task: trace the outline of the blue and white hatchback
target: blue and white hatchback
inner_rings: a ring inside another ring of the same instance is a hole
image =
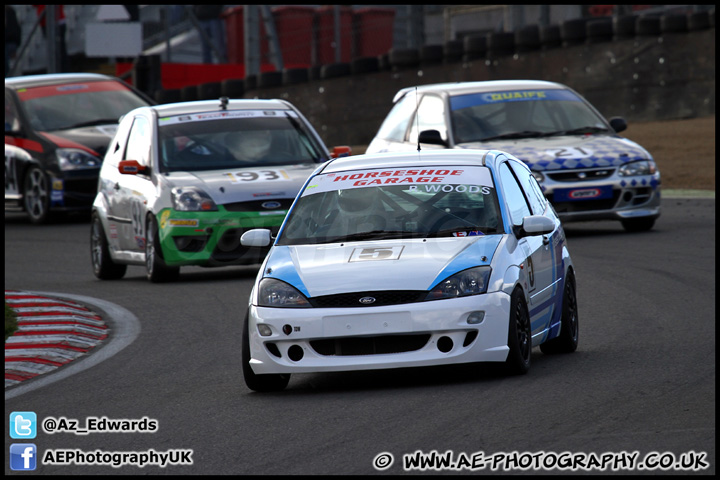
[[[551,202],[563,222],[598,220],[618,220],[627,231],[650,231],[661,212],[661,175],[650,153],[638,144],[618,135],[628,127],[623,117],[605,118],[585,99],[569,87],[555,82],[525,80],[503,80],[498,81],[464,82],[426,85],[401,89],[395,96],[394,104],[365,153],[373,153],[415,150],[420,143],[424,148],[495,149],[508,152],[527,163],[538,181],[545,196]]]
[[[364,370],[481,362],[503,362],[511,375],[529,371],[532,347],[539,346],[544,353],[573,352],[579,343],[575,272],[561,223],[526,164],[506,152],[482,150],[439,150],[347,157],[326,162],[307,179],[275,239],[267,228],[246,231],[240,240],[244,246],[272,247],[257,276],[243,328],[242,362],[245,381],[253,391],[283,390],[292,373]]]

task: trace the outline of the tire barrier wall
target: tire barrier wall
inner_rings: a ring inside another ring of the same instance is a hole
[[[512,79],[539,79],[564,83],[582,94],[606,116],[623,116],[630,122],[698,117],[715,114],[715,34],[714,11],[683,15],[670,15],[659,17],[632,16],[595,19],[583,21],[569,20],[560,25],[528,26],[514,33],[494,33],[470,36],[438,46],[425,46],[419,49],[392,49],[384,56],[355,58],[348,63],[336,63],[261,75],[257,78],[227,79],[220,82],[220,94],[236,98],[283,98],[296,105],[315,126],[328,145],[363,145],[369,143],[392,105],[392,99],[399,89],[409,86],[434,83]],[[159,101],[169,98],[203,98],[206,92],[217,93],[217,86],[210,87],[184,88],[177,92],[157,90],[154,97]]]

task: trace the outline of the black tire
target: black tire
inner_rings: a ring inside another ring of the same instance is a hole
[[[611,18],[601,18],[588,21],[586,28],[587,30],[587,41],[590,43],[597,43],[611,40],[613,35],[613,24]]]
[[[198,89],[198,85],[189,85],[181,88],[181,99],[183,102],[190,101],[197,101],[199,98]]]
[[[529,313],[521,288],[516,288],[511,297],[511,305],[509,317],[508,340],[509,352],[505,364],[505,369],[508,374],[515,375],[519,375],[526,374],[530,369],[532,345],[532,337]]]
[[[198,96],[200,100],[208,100],[219,99],[221,95],[221,82],[208,82],[198,85]]]
[[[351,65],[351,70],[352,74],[361,74],[366,73],[375,72],[379,71],[379,61],[377,56],[373,56],[371,57],[361,57],[353,59],[350,63]]]
[[[349,63],[334,63],[321,66],[320,75],[320,79],[326,79],[339,77],[349,75],[351,74],[351,67]]]
[[[389,64],[394,68],[404,68],[417,66],[420,60],[419,49],[391,49],[388,54]]]
[[[443,45],[423,45],[420,50],[420,62],[423,64],[431,64],[438,63],[442,62],[443,58]]]
[[[540,345],[541,351],[545,354],[572,353],[577,350],[579,335],[579,321],[577,303],[575,278],[571,271],[569,272],[565,282],[563,297],[560,335]]]
[[[245,90],[245,83],[243,79],[226,79],[221,82],[221,91],[223,96],[226,96],[231,99],[235,98],[235,99],[243,97]]]
[[[509,55],[513,54],[515,49],[515,35],[511,32],[493,32],[487,35],[487,56],[490,58],[496,58],[500,56]]]
[[[688,19],[687,15],[683,14],[670,14],[661,16],[660,20],[661,24],[661,32],[666,33],[687,32],[688,28]]]
[[[642,16],[644,17],[638,17],[636,22],[636,35],[641,36],[655,36],[660,34],[660,19],[657,17]]]
[[[632,15],[625,15],[621,16],[613,16],[613,30],[614,38],[619,39],[627,38],[631,38],[635,36],[636,30],[636,24],[637,18]]]
[[[261,72],[258,78],[258,88],[264,88],[282,86],[283,76],[282,72],[276,71],[271,71],[269,72]]]
[[[115,263],[110,256],[107,239],[101,220],[97,214],[93,213],[91,219],[91,234],[90,238],[91,254],[91,260],[94,274],[98,279],[105,280],[114,280],[122,278],[125,274],[127,269],[127,265]]]
[[[562,42],[559,25],[554,24],[548,25],[540,27],[540,41],[543,49],[549,49],[558,47],[562,45]]]
[[[483,56],[487,53],[487,34],[475,34],[464,37],[463,42],[463,54],[479,54]]]
[[[523,27],[515,32],[515,44],[518,52],[526,52],[540,48],[540,27],[536,24],[531,24]]]
[[[711,24],[710,20],[710,16],[708,11],[701,11],[688,14],[688,31],[696,31],[710,28]]]
[[[463,40],[450,40],[444,44],[443,49],[444,62],[454,62],[458,61],[462,59],[463,51]]]
[[[47,223],[51,220],[50,207],[50,182],[44,172],[39,167],[33,166],[27,170],[23,183],[23,206],[30,220],[34,224],[42,224]]]
[[[148,280],[154,283],[161,283],[178,280],[180,267],[175,267],[167,266],[163,258],[159,237],[157,222],[153,216],[149,216],[146,223],[146,239],[145,243],[146,265],[146,273]]]
[[[249,314],[246,313],[243,327],[241,360],[242,364],[243,376],[247,387],[256,392],[264,392],[281,391],[288,385],[290,378],[290,374],[265,374],[259,375],[254,373],[250,364],[251,359],[249,342]]]
[[[620,221],[627,232],[642,232],[651,230],[655,222],[655,218],[641,217],[643,218],[637,218]]]
[[[560,28],[561,37],[564,45],[575,45],[583,43],[586,38],[586,29],[587,19],[583,18],[577,18],[564,21],[561,25]]]
[[[283,84],[288,85],[303,83],[309,81],[309,73],[308,68],[292,68],[283,70],[283,78],[282,80]]]
[[[155,92],[154,99],[160,104],[175,103],[181,101],[181,89],[171,89],[163,90],[165,89],[160,89]]]

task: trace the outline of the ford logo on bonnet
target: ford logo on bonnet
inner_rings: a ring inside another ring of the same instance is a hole
[[[368,305],[373,303],[377,300],[373,297],[368,297],[363,297],[359,299],[359,303],[366,305]]]
[[[266,201],[268,202],[264,202],[260,205],[264,208],[269,209],[273,209],[277,208],[281,206],[281,203],[277,201]]]

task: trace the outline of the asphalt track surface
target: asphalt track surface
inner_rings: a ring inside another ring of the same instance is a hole
[[[617,222],[566,224],[569,247],[577,269],[580,334],[580,349],[572,355],[546,356],[535,348],[529,375],[507,378],[489,366],[474,365],[365,372],[295,375],[284,393],[253,394],[243,384],[240,360],[241,325],[257,266],[218,269],[186,268],[177,284],[149,284],[141,267],[130,267],[124,280],[103,283],[92,275],[89,250],[90,224],[80,218],[40,227],[30,225],[22,216],[5,214],[5,288],[56,295],[102,313],[111,328],[110,338],[87,357],[6,390],[5,418],[17,411],[35,411],[39,422],[48,418],[76,420],[81,428],[90,418],[157,420],[156,432],[72,434],[39,432],[33,441],[41,456],[64,449],[88,452],[134,452],[191,450],[192,465],[155,466],[49,465],[39,462],[35,474],[94,475],[137,474],[402,474],[404,454],[451,452],[454,458],[517,452],[513,466],[520,467],[533,453],[638,454],[637,460],[697,458],[708,467],[698,470],[612,470],[610,463],[604,473],[684,473],[715,474],[715,202],[714,198],[664,198],[662,216],[651,233],[626,234]],[[523,469],[493,471],[488,467],[474,472],[465,467],[460,473],[527,473],[534,474],[598,473],[602,471]],[[6,434],[5,474],[28,474],[10,470],[9,445],[20,442]],[[379,472],[372,463],[389,460],[380,453],[393,455],[393,464]],[[447,468],[428,473],[456,473]]]

